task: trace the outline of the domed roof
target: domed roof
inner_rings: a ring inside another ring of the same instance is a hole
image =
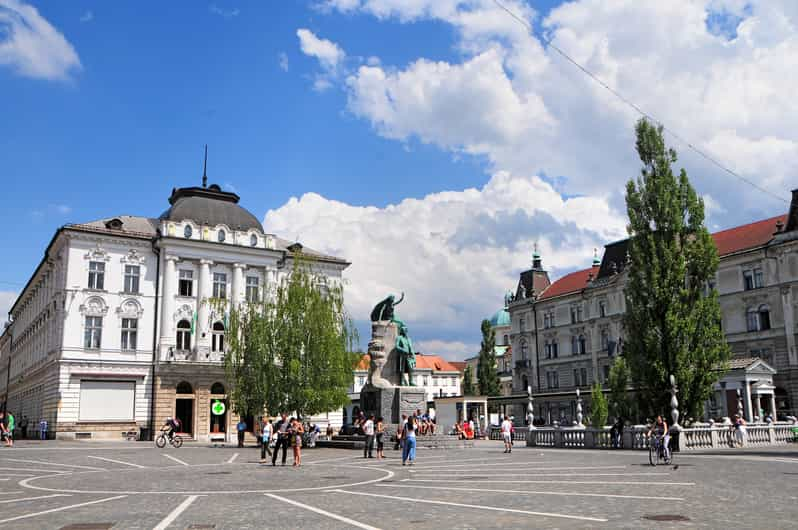
[[[494,314],[490,319],[491,326],[493,327],[510,326],[511,322],[509,313],[506,308],[502,308],[494,313]]]
[[[254,215],[242,207],[238,205],[240,198],[234,193],[222,191],[218,185],[213,185],[206,187],[174,188],[169,200],[171,207],[160,216],[161,220],[183,221],[187,219],[199,224],[214,226],[222,224],[234,230],[245,230],[254,229],[260,232],[264,231],[261,223]]]

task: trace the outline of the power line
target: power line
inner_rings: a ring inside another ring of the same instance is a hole
[[[668,127],[662,122],[614,89],[592,72],[571,57],[542,34],[541,39],[548,46],[598,84],[604,88],[625,104],[647,119],[659,125],[668,133],[690,149],[725,172],[758,190],[778,200],[788,204],[791,202],[779,195],[757,184],[751,180],[735,172],[696,146]],[[496,5],[525,27],[529,32],[533,32],[532,26],[524,19],[507,7],[499,0],[493,0]]]

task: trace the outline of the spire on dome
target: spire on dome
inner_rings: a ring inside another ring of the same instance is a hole
[[[542,262],[541,257],[538,251],[538,245],[536,241],[534,247],[532,258],[532,268],[538,270],[542,269]]]

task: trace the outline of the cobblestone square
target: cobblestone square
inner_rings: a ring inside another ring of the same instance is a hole
[[[650,467],[645,452],[536,449],[517,446],[511,454],[504,454],[498,442],[480,442],[473,450],[420,450],[415,465],[402,467],[398,452],[388,451],[386,460],[363,460],[359,452],[333,449],[305,449],[301,468],[282,466],[261,465],[257,448],[213,448],[201,444],[161,450],[147,443],[63,443],[21,442],[0,452],[0,524],[5,528],[77,529],[82,528],[148,529],[229,528],[430,528],[662,528],[794,528],[798,519],[798,499],[795,488],[798,477],[798,451],[793,447],[682,454],[677,454],[673,466]]]

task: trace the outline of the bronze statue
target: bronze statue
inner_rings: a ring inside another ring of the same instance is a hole
[[[377,321],[392,320],[394,319],[394,307],[402,302],[404,298],[404,294],[403,292],[400,298],[397,302],[394,295],[389,295],[388,297],[377,304],[372,311],[371,316],[371,321],[373,322]]]
[[[413,377],[413,372],[416,365],[412,342],[408,335],[408,327],[402,323],[398,325],[399,334],[396,339],[395,347],[399,354],[398,359],[399,366],[398,371],[400,378],[400,386],[414,386]]]

